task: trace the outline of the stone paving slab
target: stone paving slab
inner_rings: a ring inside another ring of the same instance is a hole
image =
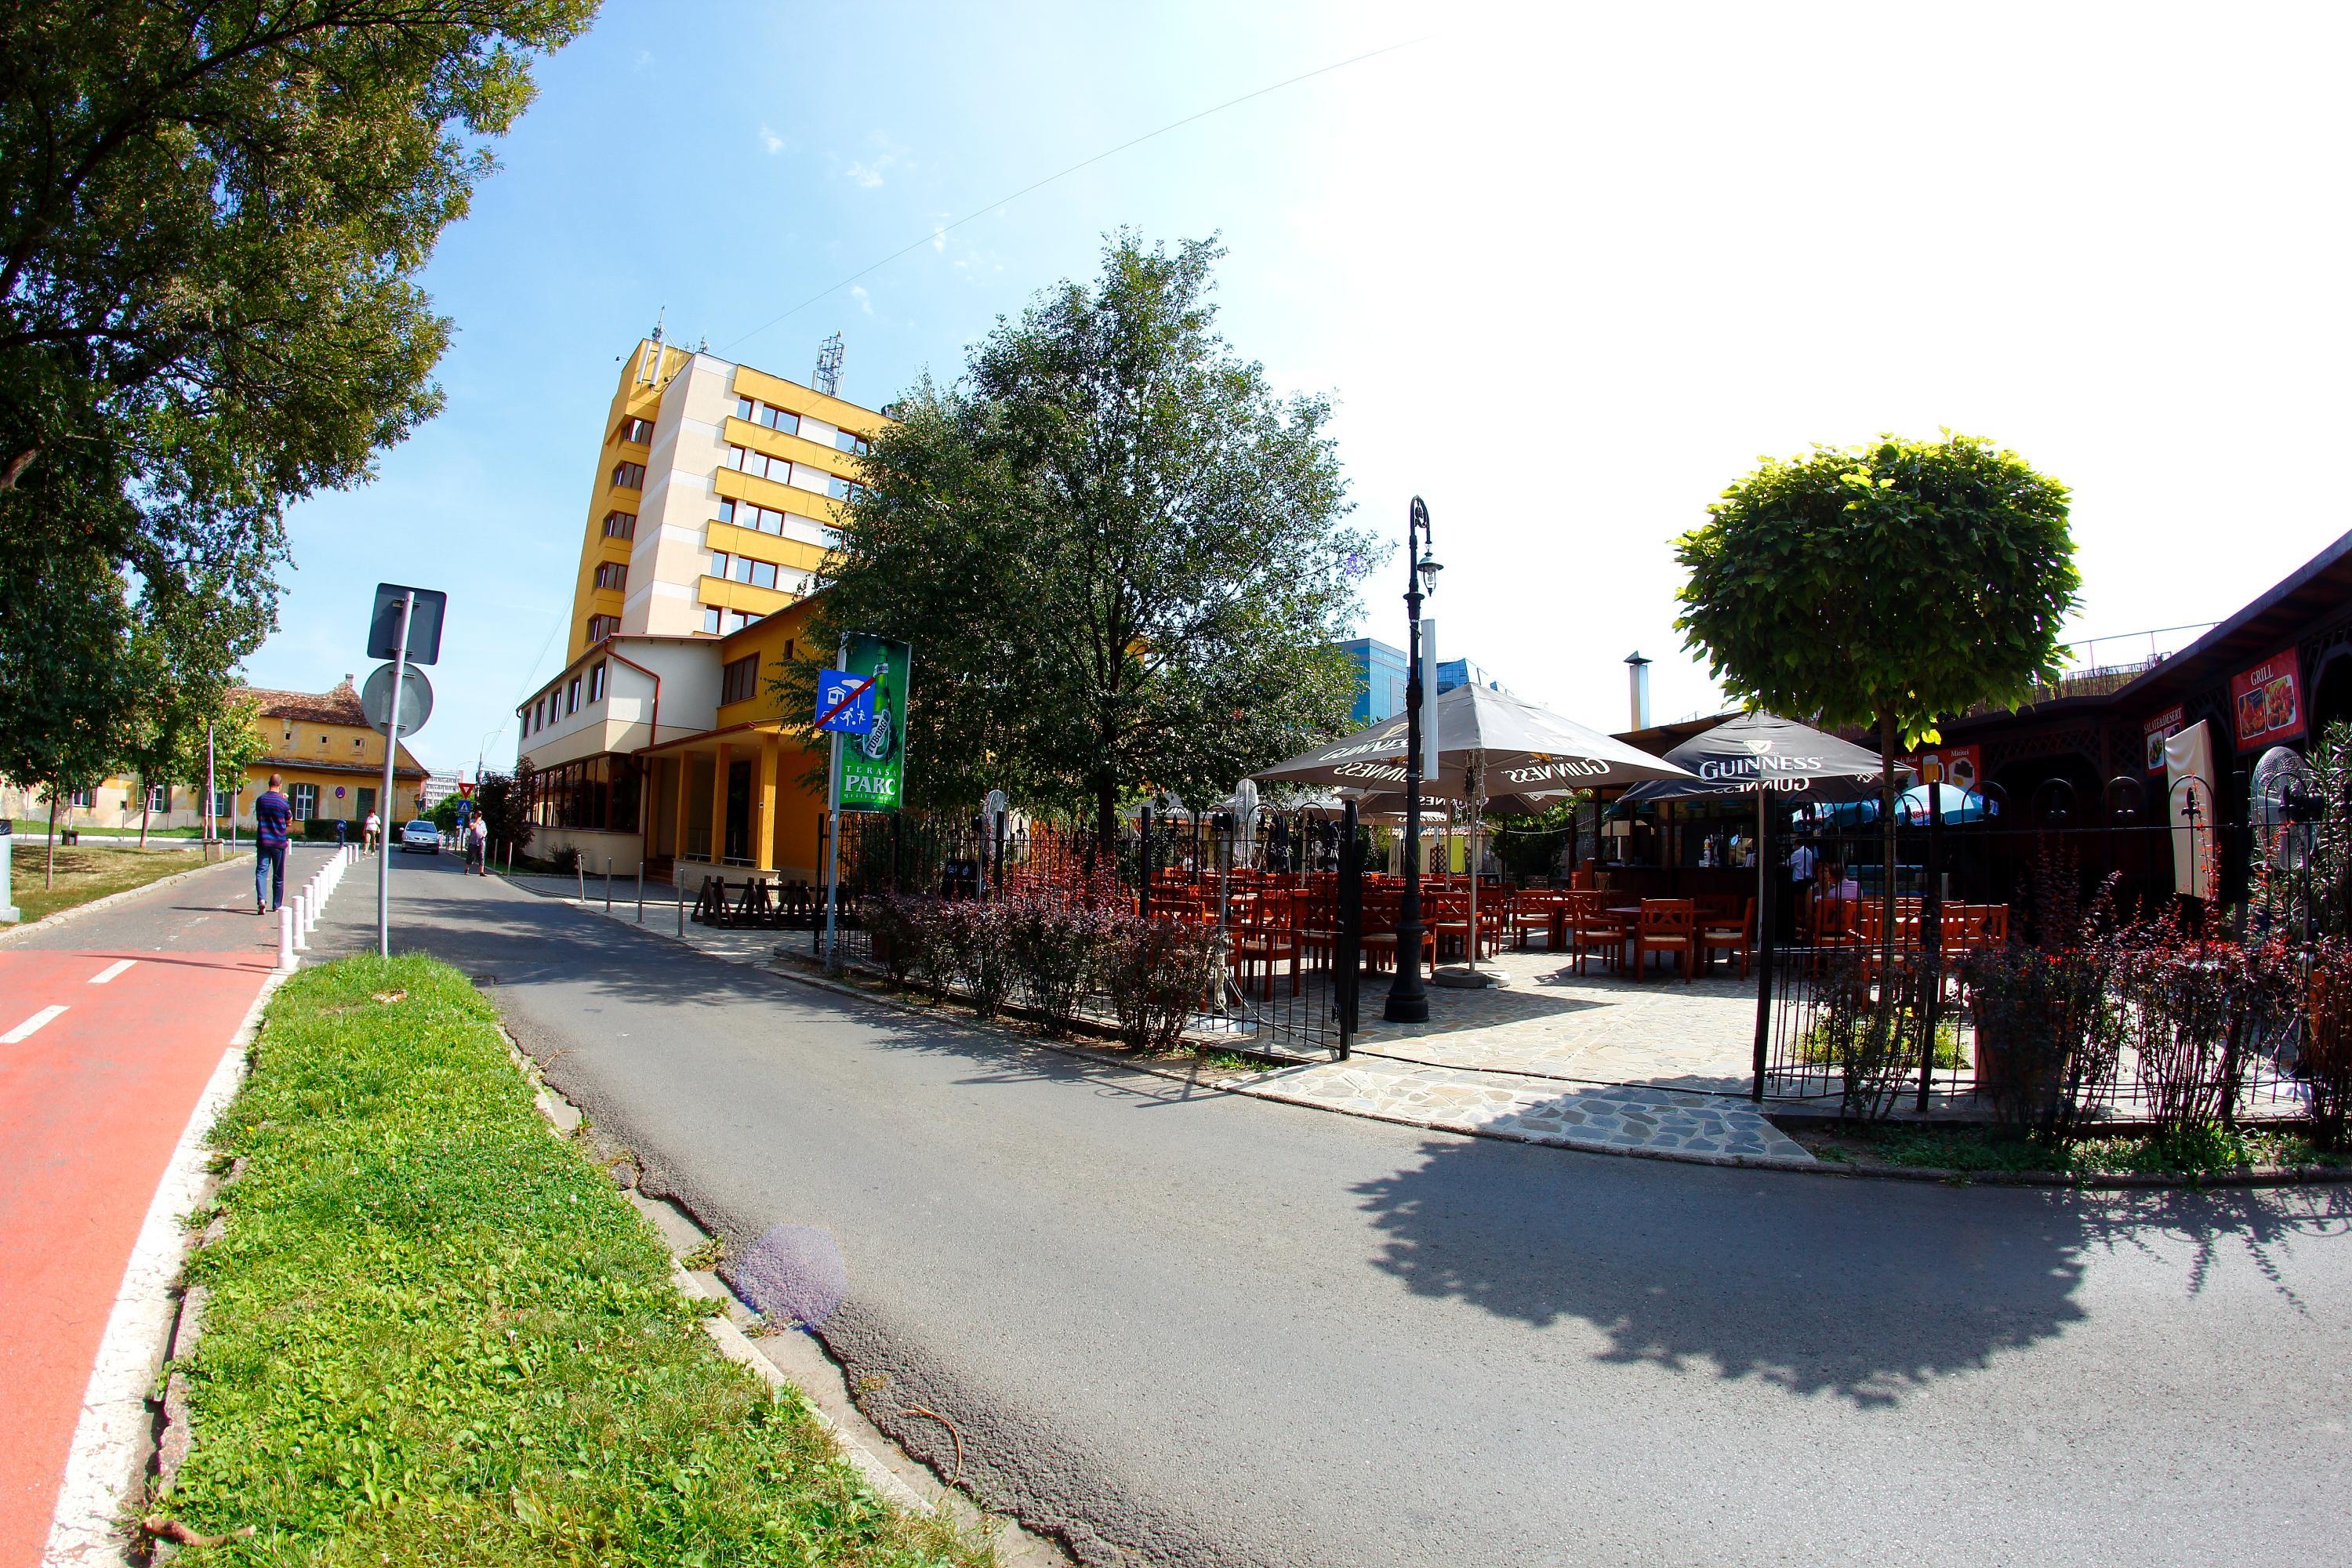
[[[1303,1105],[1466,1133],[1507,1136],[1533,1142],[1612,1152],[1643,1152],[1711,1159],[1751,1158],[1813,1163],[1811,1155],[1745,1102],[1718,1100],[1701,1094],[1618,1085],[1564,1087],[1514,1080],[1492,1074],[1433,1068],[1399,1068],[1355,1060],[1270,1071],[1224,1085],[1238,1091]]]

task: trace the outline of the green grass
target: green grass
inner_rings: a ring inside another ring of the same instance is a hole
[[[2125,1133],[2053,1142],[2006,1135],[1995,1129],[1887,1126],[1871,1129],[1803,1131],[1794,1134],[1821,1158],[1844,1163],[1951,1170],[1974,1173],[2054,1173],[2080,1176],[2126,1174],[2170,1175],[2189,1178],[2232,1173],[2258,1167],[2346,1163],[2345,1155],[2322,1155],[2300,1132],[2271,1129],[2189,1129],[2174,1134]]]
[[[28,922],[110,894],[131,889],[206,863],[200,849],[139,850],[133,847],[57,847],[55,886],[45,886],[47,848],[44,839],[17,835],[12,840],[11,892],[23,921]]]
[[[1833,1032],[1827,1024],[1818,1024],[1797,1041],[1794,1053],[1797,1060],[1809,1065],[1837,1065],[1837,1047]],[[1958,1022],[1951,1018],[1938,1018],[1936,1028],[1936,1067],[1940,1069],[1955,1069],[1969,1065],[1960,1041]],[[1916,1030],[1916,1025],[1906,1019],[1906,1031]]]
[[[194,1447],[163,1510],[205,1535],[252,1525],[254,1536],[189,1552],[183,1562],[325,1564],[982,1564],[987,1550],[884,1504],[841,1462],[806,1406],[722,1359],[669,1280],[669,1258],[652,1230],[574,1143],[552,1136],[509,1056],[489,1005],[456,971],[422,958],[364,957],[303,972],[272,1001],[247,1087],[214,1136],[219,1152],[250,1163],[222,1195],[226,1235],[194,1257],[190,1273],[215,1292],[190,1372]]]

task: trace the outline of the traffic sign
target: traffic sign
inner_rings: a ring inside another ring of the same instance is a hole
[[[346,796],[346,787],[341,785],[336,785],[334,795],[339,801]]]
[[[830,668],[821,672],[814,722],[816,730],[864,736],[870,731],[874,724],[876,679]]]
[[[446,602],[446,592],[415,588],[391,584],[378,584],[370,624],[367,656],[388,660],[398,658],[404,598],[415,595],[414,609],[410,617],[406,658],[411,664],[431,665],[436,663]]]
[[[424,673],[412,666],[405,669],[400,716],[402,736],[413,735],[429,719],[433,706],[433,691]],[[380,733],[389,732],[394,666],[388,664],[378,667],[368,678],[360,694],[364,718]]]
[[[461,780],[457,786],[461,798],[470,799],[475,788],[474,783]]]

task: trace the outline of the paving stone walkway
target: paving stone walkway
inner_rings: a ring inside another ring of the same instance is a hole
[[[1505,1074],[1439,1068],[1412,1068],[1362,1059],[1274,1070],[1223,1086],[1259,1097],[1458,1132],[1502,1136],[1570,1148],[1709,1159],[1772,1159],[1811,1163],[1812,1156],[1744,1101],[1636,1085],[1568,1086],[1537,1083]]]

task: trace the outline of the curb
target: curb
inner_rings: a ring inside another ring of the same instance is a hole
[[[1970,1173],[1938,1168],[1858,1167],[1824,1160],[1636,1148],[1571,1142],[1397,1114],[1356,1110],[1261,1088],[1202,1080],[1169,1068],[1112,1056],[1083,1046],[1022,1036],[992,1021],[959,1017],[957,1026],[987,1030],[1023,1045],[1222,1093],[1368,1121],[1565,1152],[1722,1168],[1765,1171],[1857,1180],[1881,1180],[1951,1186],[2000,1186],[2094,1191],[2150,1189],[2194,1191],[2222,1187],[2292,1186],[2352,1183],[2352,1168],[2275,1167],[2195,1178],[2139,1174],[2074,1176],[2060,1173]],[[708,952],[683,939],[586,906],[577,900],[519,887],[517,890],[559,901],[722,963],[767,973],[802,985],[918,1016],[937,1017],[936,1012],[898,997],[869,993],[825,976],[801,973],[774,959],[754,963]]]
[[[157,889],[170,887],[221,867],[251,858],[251,850],[229,856],[210,865],[200,866],[57,911],[34,921],[20,923],[0,931],[0,946],[32,932],[54,929],[80,917]]]

